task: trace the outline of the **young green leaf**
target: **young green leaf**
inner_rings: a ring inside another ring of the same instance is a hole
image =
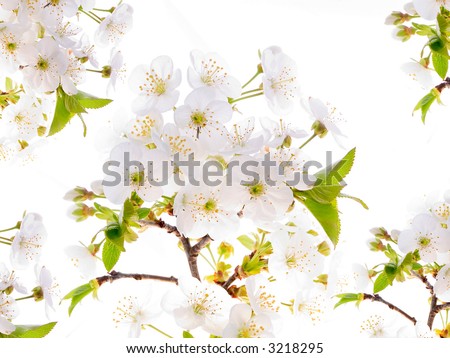
[[[326,204],[320,203],[311,199],[301,200],[301,201],[308,209],[318,221],[321,225],[328,236],[336,248],[336,246],[339,240],[340,228],[340,222],[336,199],[330,203]]]
[[[432,91],[426,95],[418,102],[413,111],[414,112],[418,110],[421,110],[421,118],[423,123],[425,123],[426,117],[427,114],[430,108],[433,103],[437,98],[437,96],[436,91]]]
[[[351,170],[354,163],[356,152],[356,148],[353,148],[340,160],[332,165],[331,168],[327,167],[316,173],[315,175],[318,179],[317,185],[333,185],[342,184],[343,179],[349,174]]]
[[[357,305],[363,300],[364,296],[363,294],[359,293],[343,293],[335,296],[341,299],[335,304],[334,309],[344,304],[351,302],[355,302],[358,304]]]
[[[445,56],[440,53],[436,52],[432,52],[432,60],[433,66],[435,70],[442,79],[445,79],[448,71],[448,57]]]
[[[149,208],[140,208],[137,210],[137,214],[140,221],[141,220],[147,218],[151,211],[151,209]]]
[[[78,101],[84,108],[93,109],[98,109],[104,107],[112,102],[112,100],[110,99],[99,98],[84,92],[80,91],[77,91],[79,92],[74,96]]]
[[[237,238],[237,239],[243,246],[250,250],[253,250],[255,246],[255,240],[251,239],[249,236],[245,235],[242,235]]]
[[[388,275],[384,271],[380,273],[374,283],[374,285],[373,292],[376,293],[380,292],[386,288],[391,282]]]
[[[194,338],[194,336],[188,331],[183,331],[183,338]]]
[[[62,91],[57,91],[57,97],[55,110],[53,119],[49,131],[48,136],[51,136],[57,133],[63,129],[75,114],[68,111],[65,105],[65,98],[67,95]]]
[[[73,310],[82,300],[85,297],[89,294],[95,291],[94,290],[94,289],[90,283],[88,283],[83,285],[76,288],[63,297],[63,300],[70,299],[71,299],[71,303],[68,310],[70,316]]]
[[[345,198],[350,199],[360,204],[364,209],[368,210],[369,208],[365,202],[361,199],[347,194],[345,194],[341,192],[338,196],[340,198]]]
[[[118,261],[120,257],[122,251],[113,243],[109,240],[106,240],[104,244],[103,245],[102,256],[102,260],[104,264],[106,270],[109,272],[112,270]]]
[[[75,114],[82,113],[86,113],[86,111],[84,107],[78,101],[75,96],[71,96],[66,94],[65,93],[63,97],[64,99],[64,103],[67,111]]]
[[[57,323],[58,322],[52,322],[39,326],[16,326],[16,330],[12,333],[18,338],[42,338],[48,335],[53,329]]]

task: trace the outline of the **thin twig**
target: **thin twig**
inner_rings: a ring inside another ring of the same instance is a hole
[[[413,317],[408,314],[398,307],[391,303],[385,300],[380,296],[377,294],[371,295],[373,294],[365,294],[364,292],[364,300],[369,300],[379,302],[384,304],[390,308],[390,309],[395,311],[399,313],[415,324],[417,323],[417,320]]]
[[[106,275],[96,278],[99,286],[107,282],[111,283],[117,280],[122,279],[130,278],[136,280],[155,280],[165,282],[169,282],[174,283],[178,286],[178,279],[172,276],[168,277],[148,274],[123,273],[115,271],[111,271]]]
[[[437,309],[438,305],[437,304],[437,298],[435,294],[433,294],[431,298],[430,309],[427,324],[431,331],[435,317],[440,310]]]
[[[434,293],[434,289],[433,287],[428,280],[428,279],[425,275],[417,273],[418,272],[412,271],[411,270],[412,275],[421,280],[429,291],[430,291],[431,295],[435,294]]]
[[[222,286],[225,290],[229,290],[228,289],[232,284],[238,277],[236,270],[235,271]]]
[[[165,230],[169,233],[173,234],[179,238],[182,244],[185,253],[187,258],[188,263],[191,273],[191,275],[201,281],[197,261],[200,251],[209,244],[212,240],[210,236],[206,235],[199,240],[194,246],[191,246],[190,240],[186,237],[174,226],[167,223],[159,219],[149,221],[151,220],[139,220],[142,229],[146,229],[148,227],[157,227],[161,228]]]

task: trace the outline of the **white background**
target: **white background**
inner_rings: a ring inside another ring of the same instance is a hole
[[[161,53],[171,56],[184,75],[189,62],[189,53],[193,48],[217,52],[227,60],[234,75],[244,82],[254,73],[257,60],[257,50],[277,44],[298,63],[300,83],[304,98],[314,96],[331,102],[343,113],[347,123],[343,129],[348,137],[348,149],[357,146],[357,156],[354,168],[347,180],[347,193],[361,197],[371,208],[367,212],[353,202],[341,201],[342,223],[341,250],[361,263],[374,258],[366,246],[370,228],[376,226],[403,229],[411,217],[409,202],[432,191],[449,189],[448,148],[449,119],[447,108],[434,108],[425,127],[418,116],[410,115],[414,106],[425,91],[400,70],[400,66],[412,57],[416,58],[423,44],[422,39],[403,44],[392,38],[392,28],[384,25],[385,17],[393,10],[401,10],[405,1],[329,0],[312,1],[300,0],[157,1],[132,1],[128,1],[135,9],[134,28],[120,45],[129,69],[140,63],[148,63]],[[127,86],[123,85],[116,104],[87,116],[88,136],[83,139],[81,126],[76,119],[61,133],[50,139],[31,164],[0,169],[0,227],[7,227],[15,223],[25,210],[38,212],[43,215],[49,234],[49,241],[43,261],[61,280],[62,293],[83,282],[71,270],[61,249],[80,240],[86,243],[101,226],[95,219],[77,225],[65,216],[70,203],[61,200],[65,192],[77,185],[86,186],[93,180],[102,178],[101,165],[105,157],[96,148],[98,133],[111,120],[115,109],[128,106]],[[129,272],[138,271],[169,275],[187,271],[183,254],[176,250],[175,238],[152,231],[142,236],[138,243],[132,245],[117,268]],[[92,303],[93,309],[79,308],[79,314],[56,330],[56,336],[98,334],[98,320],[106,326],[111,325],[110,311]],[[426,295],[412,290],[422,290],[420,286],[406,284],[399,290],[393,289],[386,296],[413,313],[425,318]],[[308,152],[323,161],[325,150],[334,150],[336,159],[346,153],[329,138],[313,141]],[[355,334],[360,330],[352,324],[345,324],[346,329],[339,329],[347,314],[352,314],[357,326],[361,320],[356,311],[351,307],[342,309],[341,320],[329,325],[329,331],[339,335]],[[271,115],[262,98],[258,98],[239,107],[248,115]],[[307,130],[312,122],[305,112],[299,111],[288,118]],[[104,82],[100,82],[97,89],[91,85],[82,89],[99,96],[104,96]],[[120,283],[104,292],[121,293]],[[184,83],[182,98],[188,91]],[[160,320],[165,325],[166,316]]]

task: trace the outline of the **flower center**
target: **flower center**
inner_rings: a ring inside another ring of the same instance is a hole
[[[209,199],[204,205],[204,210],[208,212],[211,212],[216,210],[217,208],[217,202],[215,200],[211,199]]]
[[[48,60],[44,59],[43,57],[39,57],[39,59],[37,63],[37,69],[43,71],[44,71],[48,70],[49,66],[49,64]]]
[[[264,194],[265,192],[265,188],[263,184],[262,183],[258,183],[249,187],[249,191],[251,196],[254,197],[258,197]]]
[[[9,43],[8,43],[6,47],[7,47],[7,48],[10,53],[14,52],[17,48],[17,44],[15,43],[11,43],[13,42]]]
[[[135,172],[130,175],[130,178],[133,185],[141,185],[144,183],[145,175],[143,171],[139,171],[141,172]]]
[[[202,112],[196,112],[192,113],[190,118],[194,124],[200,127],[202,127],[206,125],[207,121],[205,114]]]
[[[426,247],[430,244],[431,240],[428,237],[422,236],[420,238],[419,236],[418,242],[421,247]]]
[[[156,81],[155,86],[155,92],[156,94],[161,95],[165,93],[166,91],[166,83],[161,79],[160,79]]]

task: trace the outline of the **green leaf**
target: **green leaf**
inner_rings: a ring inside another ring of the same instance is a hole
[[[385,271],[384,271],[380,273],[374,283],[374,285],[373,292],[376,293],[380,292],[386,288],[391,282],[388,275],[387,275]]]
[[[119,219],[117,215],[114,211],[107,207],[102,206],[94,201],[94,206],[98,212],[95,215],[97,218],[111,222],[115,222],[117,223]]]
[[[340,228],[340,222],[336,199],[335,201],[327,204],[321,203],[311,199],[307,199],[302,201],[303,203],[318,221],[321,225],[328,236],[336,248],[336,246],[339,240]]]
[[[80,91],[78,91],[78,93],[74,96],[78,101],[84,108],[93,109],[98,109],[104,107],[112,102],[112,100],[110,99],[99,98],[84,92]]]
[[[355,158],[356,152],[356,148],[352,148],[339,162],[333,164],[331,168],[328,167],[316,173],[315,175],[318,179],[318,184],[323,185],[323,184],[330,185],[342,184],[343,179],[349,174],[353,166]]]
[[[140,208],[137,210],[137,214],[140,221],[141,220],[147,218],[151,211],[151,209],[149,208]]]
[[[7,92],[11,91],[14,87],[14,85],[12,79],[8,77],[6,77],[5,82],[5,88],[6,92]]]
[[[433,66],[435,70],[442,79],[445,79],[448,71],[448,58],[441,54],[437,52],[433,52],[432,55],[432,60]]]
[[[79,102],[76,98],[75,96],[71,96],[66,94],[63,97],[65,106],[68,112],[75,113],[75,114],[82,113],[86,113],[85,109]]]
[[[425,123],[426,117],[427,114],[430,108],[433,103],[437,98],[437,96],[436,91],[432,91],[423,97],[417,104],[414,109],[414,112],[418,110],[421,110],[421,118],[423,123]]]
[[[237,238],[237,239],[243,246],[250,250],[253,250],[255,246],[255,240],[251,239],[249,236],[245,235],[242,235]]]
[[[360,204],[364,209],[368,210],[369,208],[365,202],[361,199],[347,194],[345,194],[341,192],[338,196],[340,198],[345,198],[350,199]]]
[[[75,114],[70,112],[66,109],[65,102],[65,98],[67,95],[62,91],[57,91],[56,94],[57,97],[55,110],[53,119],[49,131],[48,136],[51,136],[57,133],[63,129]]]
[[[335,296],[341,299],[335,304],[334,309],[344,304],[351,302],[355,302],[358,304],[363,300],[364,296],[363,294],[357,293],[343,293]]]
[[[102,256],[102,260],[104,264],[106,270],[109,272],[111,271],[118,261],[122,252],[120,248],[109,240],[106,240],[104,244],[103,245]]]
[[[420,24],[412,22],[412,26],[417,30],[416,33],[417,34],[423,36],[430,36],[435,34],[435,31],[428,25]]]
[[[58,322],[52,322],[39,326],[16,326],[16,330],[14,333],[17,337],[18,338],[42,338],[48,335],[53,329],[57,323]]]
[[[63,297],[63,300],[70,299],[71,299],[71,303],[68,310],[70,316],[75,307],[82,301],[82,299],[94,291],[94,289],[90,283],[88,283],[83,285],[76,288]]]
[[[130,200],[131,199],[126,199],[126,200],[124,203],[122,215],[124,223],[125,222],[129,222],[137,221],[139,218],[134,206]]]
[[[188,331],[183,331],[183,338],[194,338],[194,336]]]

